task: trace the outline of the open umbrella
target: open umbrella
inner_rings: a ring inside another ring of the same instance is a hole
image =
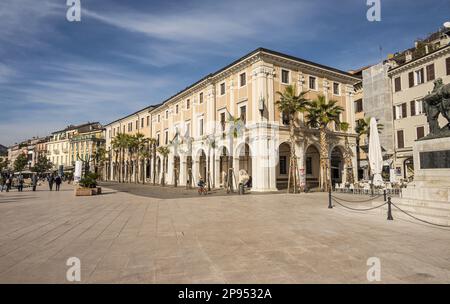
[[[381,185],[383,181],[381,175],[383,163],[383,160],[379,136],[376,119],[373,116],[370,121],[370,125],[369,148],[369,155],[368,155],[371,172],[373,176],[373,185]]]

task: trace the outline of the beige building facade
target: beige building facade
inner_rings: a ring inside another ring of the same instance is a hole
[[[412,148],[415,141],[425,136],[430,132],[422,101],[423,97],[430,93],[433,89],[435,80],[439,78],[446,84],[450,83],[450,45],[447,45],[425,55],[389,70],[389,76],[392,82],[392,96],[394,123],[395,151],[394,162],[394,167],[398,178],[408,179],[412,177],[414,173],[413,155]],[[441,127],[446,124],[446,120],[440,115],[439,122]]]
[[[318,130],[313,130],[305,127],[303,115],[299,113],[296,122],[296,141],[295,148],[302,183],[311,188],[318,185],[320,174],[330,174],[333,181],[340,182],[344,179],[345,171],[343,158],[345,137],[349,138],[352,148],[353,171],[356,177],[355,133],[354,87],[361,79],[343,71],[284,54],[261,48],[250,53],[222,69],[202,79],[145,113],[144,121],[149,113],[150,125],[143,128],[150,132],[148,136],[157,140],[159,146],[167,146],[171,151],[165,163],[162,155],[157,155],[155,172],[157,181],[161,181],[164,173],[164,180],[171,184],[185,185],[188,181],[194,186],[200,178],[210,181],[211,186],[217,188],[224,184],[224,175],[231,167],[234,174],[230,177],[237,182],[239,178],[239,170],[245,170],[252,178],[252,191],[261,192],[274,191],[287,185],[290,149],[288,125],[276,105],[278,98],[277,92],[282,92],[287,85],[295,85],[298,91],[308,91],[306,98],[314,99],[319,95],[324,95],[327,100],[336,100],[345,109],[340,120],[350,123],[349,133],[344,133],[335,128],[330,136],[331,173],[320,172]],[[127,130],[127,123],[135,124],[141,121],[135,114],[106,126],[107,148],[114,137],[114,130]],[[238,117],[242,123],[235,126]],[[109,174],[109,178],[113,179],[113,174]]]

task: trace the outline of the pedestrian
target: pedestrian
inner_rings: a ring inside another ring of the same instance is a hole
[[[32,190],[35,191],[36,191],[37,184],[38,182],[38,178],[36,173],[34,173],[31,180],[32,182]]]
[[[11,188],[11,185],[12,181],[11,176],[8,175],[6,179],[6,192],[9,192]]]
[[[55,179],[56,187],[56,191],[59,191],[60,190],[60,186],[62,182],[62,179],[60,175],[57,175]]]
[[[0,192],[3,192],[4,189],[6,184],[6,177],[4,175],[0,175]]]
[[[18,178],[18,190],[19,192],[23,192],[24,179],[22,175],[20,174]]]
[[[50,174],[47,179],[48,181],[50,191],[52,191],[53,188],[54,178],[53,174]]]

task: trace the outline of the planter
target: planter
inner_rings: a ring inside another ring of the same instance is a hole
[[[96,187],[98,188],[79,188],[75,189],[75,196],[88,196],[99,195],[103,192],[102,191],[101,187]]]

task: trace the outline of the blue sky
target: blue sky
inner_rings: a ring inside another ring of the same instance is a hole
[[[151,104],[157,103],[206,75],[259,47],[264,47],[346,70],[371,64],[381,60],[380,44],[383,56],[412,46],[414,40],[438,29],[444,21],[450,20],[450,0],[381,0],[381,22],[368,22],[366,18],[366,0],[341,0],[337,1],[295,0],[159,1],[81,0],[82,9],[81,22],[69,23],[66,19],[66,0],[0,0],[0,143],[6,145],[35,136],[42,136],[67,125],[91,121],[106,123]]]

